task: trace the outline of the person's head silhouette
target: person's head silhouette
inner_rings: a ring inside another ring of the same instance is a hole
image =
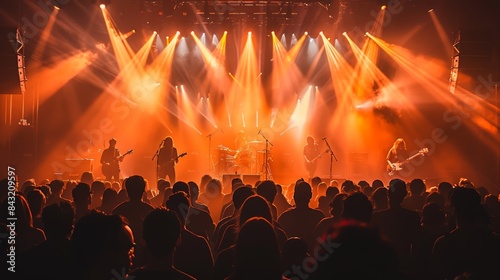
[[[240,226],[244,224],[248,220],[254,217],[260,217],[266,219],[269,223],[273,223],[271,211],[268,202],[262,197],[257,195],[253,195],[246,199],[242,206],[240,210],[239,221],[238,221]]]
[[[189,200],[185,192],[180,191],[169,196],[169,197],[165,204],[166,208],[169,209],[175,213],[176,213],[178,218],[182,225],[183,226],[184,226],[190,205]]]
[[[280,257],[278,243],[276,235],[272,225],[266,219],[260,218],[252,218],[244,223],[240,229],[235,246],[236,256],[235,266],[233,276],[229,279],[272,279],[281,280]]]
[[[52,204],[44,208],[42,212],[42,219],[44,226],[44,231],[46,235],[47,239],[55,239],[59,238],[66,239],[71,235],[73,228],[73,223],[75,212],[73,208],[70,203],[64,201]]]
[[[131,201],[137,201],[142,199],[145,189],[146,183],[143,177],[138,175],[134,175],[126,179],[125,184],[126,191],[128,196]]]
[[[367,196],[360,192],[356,192],[346,197],[344,201],[342,217],[348,219],[353,219],[359,221],[359,222],[370,223],[373,211],[373,207]]]
[[[311,187],[308,183],[303,181],[303,182],[298,183],[295,187],[294,192],[294,199],[297,205],[297,207],[307,207],[312,197],[312,191]]]
[[[262,182],[257,186],[257,194],[258,194],[265,198],[269,203],[273,203],[277,193],[276,185],[273,181],[269,180],[266,180]]]
[[[93,210],[88,214],[81,217],[76,224],[74,231],[71,237],[72,253],[75,269],[75,275],[82,275],[86,278],[91,279],[110,279],[113,275],[113,271],[120,273],[122,270],[128,271],[132,264],[135,245],[132,231],[120,216],[116,215],[107,215]]]
[[[394,179],[390,181],[389,186],[388,196],[389,198],[389,202],[391,206],[400,205],[407,194],[406,185],[406,183],[400,179]]]
[[[172,254],[180,237],[181,225],[176,215],[173,211],[165,209],[156,209],[149,213],[144,220],[143,225],[143,238],[149,251],[154,257],[161,258]]]

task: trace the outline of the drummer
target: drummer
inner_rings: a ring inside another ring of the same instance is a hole
[[[234,141],[236,146],[236,150],[239,151],[243,150],[248,149],[248,141],[244,131],[242,130],[241,129],[238,133],[238,135],[235,139]]]
[[[245,133],[243,130],[240,130],[237,137],[236,137],[234,141],[236,146],[236,151],[235,158],[237,162],[241,167],[249,169],[247,171],[248,172],[249,171],[251,162],[252,155],[252,151],[249,143]]]

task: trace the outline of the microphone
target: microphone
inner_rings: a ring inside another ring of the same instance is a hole
[[[261,134],[261,130],[260,128],[258,134]]]
[[[326,137],[323,137],[322,140],[326,140]]]

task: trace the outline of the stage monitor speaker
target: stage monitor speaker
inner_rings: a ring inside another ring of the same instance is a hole
[[[249,184],[255,187],[256,182],[260,180],[260,175],[258,174],[243,174],[243,175],[242,179],[244,184]]]
[[[65,160],[67,166],[71,167],[71,171],[68,175],[67,173],[68,178],[66,179],[75,179],[79,180],[81,177],[82,173],[87,172],[93,172],[93,164],[94,160],[93,159],[83,158],[69,158]]]
[[[234,178],[240,178],[241,180],[241,174],[223,174],[222,177],[222,181],[223,193],[227,194],[231,193],[231,183]]]

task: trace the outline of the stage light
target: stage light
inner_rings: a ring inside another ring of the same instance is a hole
[[[191,35],[195,35],[194,31],[191,31],[190,35],[191,33]]]
[[[60,10],[60,7],[56,5],[54,5],[54,9],[59,10]]]
[[[227,31],[224,31],[224,34],[227,34]]]
[[[322,35],[323,35],[323,31],[320,31],[319,34]]]
[[[433,11],[433,9],[428,10],[429,13],[432,13]]]
[[[100,4],[99,8],[100,7],[103,11],[106,7],[106,5],[105,4]]]
[[[345,32],[342,33],[343,36],[347,36],[347,33]]]
[[[153,35],[157,35],[157,31],[153,31]]]
[[[132,30],[122,35],[124,39],[126,39],[132,35],[133,34],[135,34],[135,30]]]
[[[303,33],[305,34],[303,35],[306,35],[307,37],[308,33],[307,31]]]
[[[386,6],[384,4],[381,8],[381,10],[385,10],[386,8]]]
[[[250,30],[248,33],[249,38],[251,35],[252,37],[252,32]]]

